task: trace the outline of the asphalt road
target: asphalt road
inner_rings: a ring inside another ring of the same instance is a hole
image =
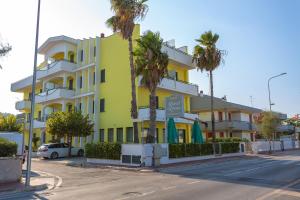
[[[190,165],[165,168],[158,172],[138,172],[110,169],[88,168],[72,167],[50,161],[34,161],[32,166],[34,170],[43,171],[61,177],[62,182],[60,187],[54,189],[43,194],[25,193],[20,197],[16,196],[10,199],[83,199],[128,200],[135,199],[152,200],[165,199],[180,200],[184,199],[195,200],[239,200],[248,199],[269,200],[273,199],[280,200],[289,200],[300,199],[300,151],[289,151],[279,155],[254,157],[254,156],[216,161]]]

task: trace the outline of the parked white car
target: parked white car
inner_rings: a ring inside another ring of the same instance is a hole
[[[38,157],[48,158],[55,159],[61,157],[67,157],[68,155],[68,144],[64,143],[51,143],[49,144],[44,144],[38,148],[38,152],[37,153]],[[84,154],[84,149],[82,148],[76,147],[72,147],[71,150],[71,155],[74,156],[83,156]]]

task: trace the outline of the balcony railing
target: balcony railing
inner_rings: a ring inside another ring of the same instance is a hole
[[[216,121],[215,124],[215,130],[218,131],[228,130],[237,131],[253,131],[257,130],[255,124],[246,121],[230,120],[226,120],[222,121]],[[208,126],[208,130],[212,130],[212,125],[211,121],[209,121],[207,122]]]
[[[165,78],[163,78],[161,82],[158,86],[158,88],[171,91],[180,93],[185,94],[197,96],[198,94],[198,87],[197,85],[182,81],[174,80],[167,77]],[[138,84],[139,86],[143,86],[142,81],[141,83],[142,77],[143,76],[139,76],[139,80]]]
[[[29,110],[31,106],[31,101],[29,100],[24,100],[16,102],[15,106],[16,110]]]
[[[63,60],[58,60],[51,63],[37,70],[37,79],[41,79],[51,75],[56,74],[62,72],[74,72],[72,71],[76,68],[76,64],[73,62],[68,61],[70,60],[65,60],[61,59]]]
[[[36,95],[35,99],[36,103],[40,103],[49,101],[59,99],[72,99],[73,96],[74,98],[75,92],[76,91],[70,89],[61,87],[62,88],[55,88],[42,93]]]
[[[200,117],[196,114],[186,113],[184,113],[184,118],[174,118],[174,120],[177,124],[178,123],[192,124],[195,119],[199,118]],[[150,119],[150,108],[146,107],[140,107],[139,109],[138,116],[138,120],[143,121],[149,121]],[[156,121],[161,122],[165,122],[165,116],[166,118],[165,111],[166,110],[159,108],[161,109],[156,109]]]

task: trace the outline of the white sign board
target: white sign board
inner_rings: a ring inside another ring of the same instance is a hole
[[[173,96],[166,97],[166,116],[167,118],[174,117],[184,117],[184,99],[183,95],[171,95]]]

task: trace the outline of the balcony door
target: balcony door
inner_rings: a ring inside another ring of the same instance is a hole
[[[69,90],[73,90],[73,79],[70,79],[69,82]]]
[[[186,143],[186,133],[184,129],[178,129],[178,139],[179,143]]]

